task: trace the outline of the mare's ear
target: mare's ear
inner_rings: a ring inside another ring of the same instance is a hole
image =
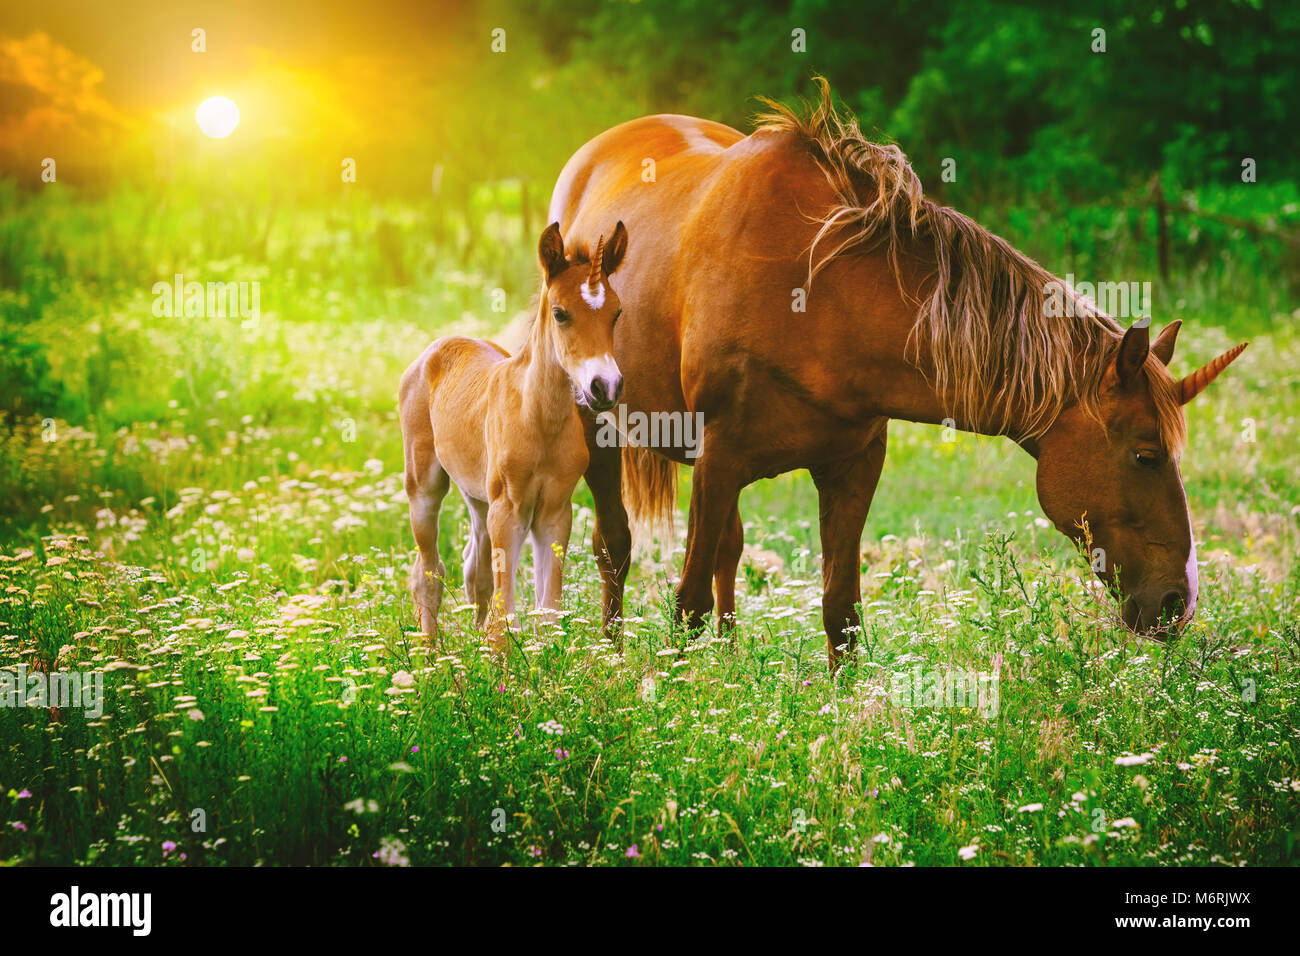
[[[1151,346],[1151,351],[1165,366],[1169,366],[1172,359],[1177,336],[1181,326],[1181,320],[1174,320],[1162,330],[1156,340]]]
[[[602,263],[602,271],[608,276],[613,274],[620,265],[626,253],[628,244],[628,233],[621,219],[617,224],[613,234],[606,244],[604,249]]]
[[[551,281],[568,267],[564,252],[564,247],[558,222],[553,222],[544,231],[540,238],[538,248],[538,259],[547,281]]]
[[[1126,332],[1116,354],[1115,362],[1116,374],[1121,387],[1129,387],[1139,379],[1149,351],[1149,323],[1141,326],[1135,324]]]

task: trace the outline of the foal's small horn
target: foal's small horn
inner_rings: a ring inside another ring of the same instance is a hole
[[[1180,404],[1186,404],[1204,389],[1247,347],[1248,343],[1241,343],[1212,360],[1205,365],[1181,379],[1178,384]]]
[[[602,234],[599,239],[594,253],[591,260],[591,265],[587,285],[593,288],[598,285],[602,272],[602,263],[605,240]]]

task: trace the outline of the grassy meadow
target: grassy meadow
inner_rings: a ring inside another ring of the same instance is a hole
[[[459,218],[433,219],[425,205],[356,198],[294,208],[120,189],[102,196],[0,189],[0,329],[8,416],[0,427],[0,668],[104,673],[104,712],[0,707],[0,864],[245,865],[1226,865],[1295,863],[1300,832],[1300,341],[1285,293],[1247,253],[1157,284],[1155,323],[1186,319],[1174,366],[1189,370],[1244,337],[1252,346],[1188,411],[1190,440],[1183,467],[1202,565],[1198,617],[1174,645],[1126,634],[1080,558],[1038,513],[1032,461],[1012,444],[897,422],[862,549],[863,634],[855,662],[830,676],[821,624],[816,494],[802,472],[753,485],[741,499],[746,534],[736,642],[686,641],[664,610],[682,559],[685,480],[676,540],[646,543],[630,577],[624,648],[602,642],[588,490],[577,489],[562,622],[529,627],[504,665],[490,656],[464,602],[459,562],[469,523],[458,496],[448,496],[440,533],[451,585],[441,641],[429,648],[417,633],[405,585],[414,550],[406,514],[394,393],[400,371],[432,337],[450,332],[491,335],[514,347],[537,279],[520,194],[510,187],[476,193]],[[151,286],[178,273],[202,281],[260,281],[261,320],[154,315]],[[1106,244],[1125,244],[1126,224],[1081,225],[1068,245],[1013,209],[997,227],[1058,273],[1096,274]],[[901,675],[994,674],[996,705],[959,706],[895,693]]]

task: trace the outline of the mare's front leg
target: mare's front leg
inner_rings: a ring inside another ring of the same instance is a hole
[[[677,613],[691,631],[698,631],[713,607],[712,579],[718,566],[719,543],[725,532],[733,532],[739,520],[737,501],[740,491],[749,480],[741,457],[727,446],[722,435],[706,426],[702,454],[694,465],[686,553],[681,580],[676,591]],[[730,610],[734,611],[734,569]]]
[[[602,447],[596,440],[598,429],[594,417],[584,411],[582,417],[589,455],[589,462],[584,476],[593,497],[595,515],[592,536],[592,547],[602,582],[602,622],[605,638],[617,641],[622,627],[624,588],[630,565],[632,540],[628,515],[623,502],[621,486],[622,464],[620,447]]]
[[[736,574],[744,546],[743,527],[737,504],[725,524],[718,544],[714,577],[717,602],[719,638],[730,635],[734,642],[735,614],[735,594]]]
[[[860,581],[861,537],[866,518],[882,469],[886,453],[887,423],[883,419],[879,431],[864,450],[849,458],[839,460],[810,470],[819,493],[820,530],[823,555],[823,621],[828,643],[829,670],[833,671],[840,665],[840,646],[852,651],[861,622],[858,609],[861,599]]]

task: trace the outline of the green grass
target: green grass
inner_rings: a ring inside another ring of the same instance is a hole
[[[471,253],[456,263],[402,232],[411,284],[398,288],[363,240],[379,220],[360,211],[298,291],[267,291],[261,324],[151,317],[149,285],[177,270],[242,279],[261,254],[231,262],[223,235],[198,224],[191,242],[177,213],[139,220],[89,203],[58,206],[41,239],[7,241],[20,287],[2,292],[11,325],[47,359],[48,397],[0,433],[0,667],[104,671],[105,713],[0,708],[0,864],[363,864],[1191,864],[1294,863],[1300,749],[1300,488],[1300,340],[1271,313],[1234,307],[1228,329],[1189,314],[1175,366],[1188,369],[1245,335],[1253,346],[1190,410],[1185,476],[1203,564],[1198,618],[1173,646],[1139,640],[1119,629],[1079,558],[1038,513],[1031,460],[1012,445],[898,422],[863,544],[864,636],[853,664],[830,676],[822,631],[816,494],[803,473],[755,484],[741,498],[748,550],[739,582],[740,625],[735,642],[686,641],[663,610],[681,561],[681,536],[641,552],[629,583],[627,638],[620,654],[599,638],[599,584],[589,549],[590,494],[578,489],[562,623],[529,628],[503,666],[486,652],[456,589],[444,608],[445,635],[431,651],[415,633],[405,583],[413,551],[402,489],[394,395],[398,373],[431,337],[453,329],[482,335],[517,317],[533,280],[527,243],[502,266]],[[998,673],[997,710],[895,699],[896,680],[919,671]],[[467,515],[451,495],[440,533],[454,589]],[[294,244],[273,230],[263,282],[281,281]],[[132,242],[99,238],[96,217],[141,225]],[[276,228],[318,239],[328,232],[306,213]],[[490,313],[491,289],[514,296],[508,316]],[[61,240],[65,259],[42,272],[35,266]]]

